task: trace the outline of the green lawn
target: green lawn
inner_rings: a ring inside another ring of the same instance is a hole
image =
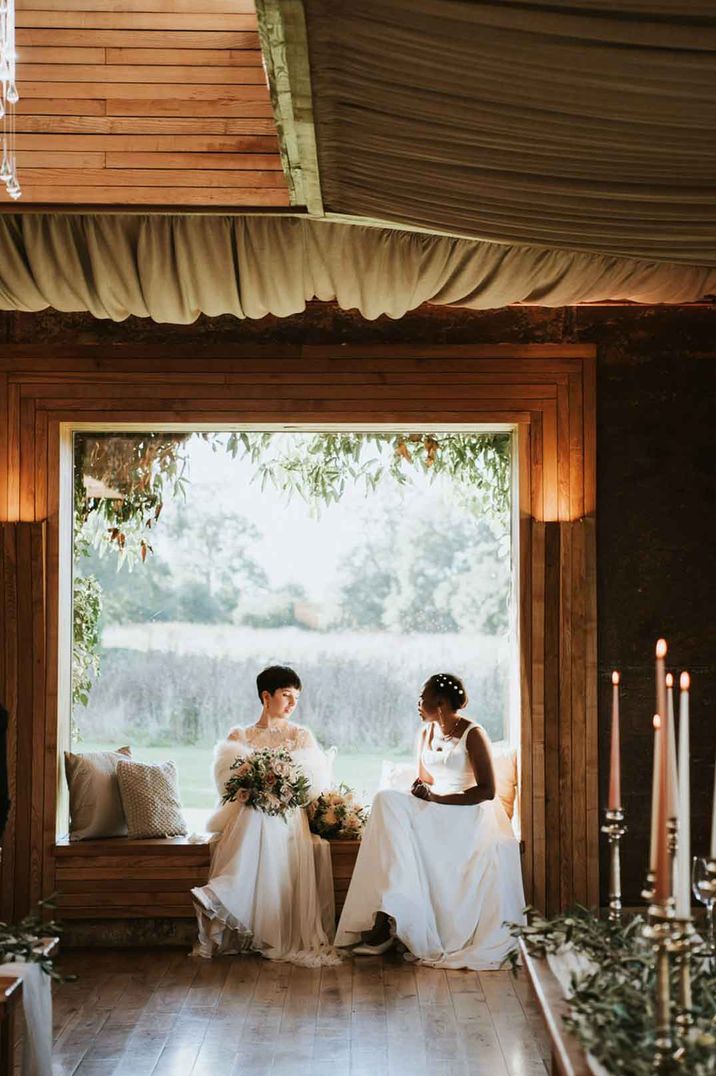
[[[185,807],[208,809],[213,807],[217,799],[211,772],[212,747],[175,746],[171,747],[132,747],[132,756],[141,761],[156,762],[171,759],[177,764],[182,801]],[[355,753],[339,752],[336,759],[335,774],[337,782],[345,782],[364,798],[371,799],[379,783],[383,758],[395,761],[411,761],[410,756],[386,750],[379,752]],[[119,742],[112,744],[83,741],[73,749],[79,751],[112,750],[119,746]]]

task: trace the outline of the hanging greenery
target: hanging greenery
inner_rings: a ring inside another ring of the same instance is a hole
[[[622,926],[598,918],[585,908],[578,906],[547,921],[533,909],[528,909],[528,925],[512,927],[513,935],[522,937],[531,953],[539,957],[570,949],[589,960],[592,970],[573,978],[566,1025],[577,1035],[585,1050],[600,1062],[608,1073],[626,1076],[653,1076],[656,1031],[654,962],[651,946],[642,936],[644,920],[637,915]],[[693,954],[692,975],[694,1029],[682,1046],[681,1062],[673,1070],[695,1076],[713,1076],[716,1072],[716,968],[704,952]],[[678,985],[676,972],[672,971],[672,999],[677,997]]]
[[[411,471],[417,470],[432,477],[448,476],[474,507],[486,514],[501,515],[510,509],[510,436],[506,434],[420,433],[352,433],[318,433],[299,442],[283,439],[276,450],[271,452],[273,433],[235,433],[227,448],[235,454],[241,449],[256,467],[262,489],[269,483],[289,496],[296,495],[317,506],[338,502],[350,484],[362,485],[368,494],[388,475],[402,486],[410,481]],[[371,454],[365,450],[372,447],[377,451]]]
[[[87,704],[93,680],[99,673],[99,623],[102,607],[102,591],[98,580],[92,576],[85,577],[78,575],[74,578],[73,591],[73,637],[72,660],[72,704]]]

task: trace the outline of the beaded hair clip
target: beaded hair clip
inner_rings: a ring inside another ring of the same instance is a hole
[[[441,674],[436,677],[437,686],[441,688],[448,686],[456,689],[458,695],[462,696],[464,693],[463,689],[452,679]]]

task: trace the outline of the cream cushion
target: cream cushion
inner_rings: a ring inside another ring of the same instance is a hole
[[[181,809],[177,780],[176,765],[171,761],[149,764],[124,759],[117,764],[117,777],[121,799],[127,822],[127,835],[131,839],[155,838],[187,835],[187,828]]]
[[[492,744],[493,767],[495,774],[496,792],[509,818],[513,818],[516,800],[517,780],[517,754],[515,749],[506,744]],[[383,760],[380,787],[408,792],[416,776],[416,764]]]
[[[516,799],[518,779],[517,770],[517,753],[515,749],[506,744],[493,745],[492,750],[496,788],[496,792],[504,808],[508,818],[512,819],[514,814]]]
[[[117,780],[117,764],[131,755],[130,747],[126,746],[113,751],[98,751],[82,753],[65,752],[65,771],[69,789],[70,809],[70,840],[124,836],[128,833]]]

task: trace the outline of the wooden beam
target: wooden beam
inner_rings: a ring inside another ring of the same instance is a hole
[[[311,215],[324,216],[313,114],[312,94],[305,17],[301,0],[256,0],[259,31],[284,166],[293,204],[305,205]]]

